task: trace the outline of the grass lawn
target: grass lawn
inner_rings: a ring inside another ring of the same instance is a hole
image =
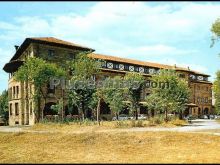
[[[139,132],[131,133],[133,132],[113,133],[94,133],[93,132],[80,134],[52,133],[0,133],[0,163],[220,163],[220,138],[219,136],[200,134],[186,133],[164,132]]]

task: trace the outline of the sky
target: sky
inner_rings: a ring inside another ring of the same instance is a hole
[[[30,37],[54,37],[93,48],[98,53],[145,61],[187,67],[191,69],[211,75],[209,81],[214,81],[216,72],[220,67],[220,42],[215,44],[214,47],[210,48],[212,34],[210,30],[212,25],[217,18],[220,18],[220,2],[137,2],[133,1],[127,2],[98,2],[0,2],[0,92],[8,88],[8,74],[2,70],[3,66],[11,59],[15,52],[14,45],[21,45],[25,38]]]

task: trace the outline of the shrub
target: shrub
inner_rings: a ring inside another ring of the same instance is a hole
[[[149,119],[149,125],[152,126],[156,125],[161,124],[164,122],[164,117],[161,115],[157,115],[159,116],[156,116],[152,118]]]
[[[187,122],[185,120],[175,119],[170,122],[170,123],[177,126],[182,126],[187,124]]]
[[[131,123],[130,122],[131,127],[144,127],[144,121],[142,120],[132,120],[130,121]]]

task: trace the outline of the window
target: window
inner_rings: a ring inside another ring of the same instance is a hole
[[[53,50],[48,50],[48,57],[54,57],[55,51]]]
[[[203,76],[198,76],[197,79],[201,81],[203,80]]]
[[[143,67],[139,67],[139,71],[140,73],[144,73],[144,68]]]
[[[12,98],[12,86],[9,90],[9,100],[13,99]]]
[[[134,69],[135,72],[139,72],[139,67],[135,66]]]
[[[112,69],[113,67],[113,63],[109,62],[107,64],[107,68],[108,68]]]
[[[106,61],[102,61],[101,67],[102,66],[104,68],[106,68]]]
[[[47,84],[47,94],[51,94],[49,93],[55,94],[55,87],[54,85],[51,89],[50,84]]]
[[[10,103],[9,108],[9,112],[11,116],[12,114],[12,104]]]
[[[129,71],[133,72],[134,70],[134,66],[129,66]]]
[[[123,64],[119,64],[119,70],[124,70],[124,65]]]
[[[208,81],[208,77],[204,77],[204,81]]]
[[[196,76],[191,74],[190,77],[190,79],[195,80],[196,78]]]
[[[19,86],[16,86],[17,95],[17,99],[19,95]]]
[[[30,115],[32,115],[32,102],[30,102]]]
[[[15,98],[15,93],[16,93],[15,89],[15,85],[13,88],[13,98]]]
[[[114,64],[114,69],[119,69],[119,64],[115,63],[117,64]]]
[[[69,53],[69,58],[71,59],[75,59],[75,55],[73,53]]]
[[[145,68],[145,73],[149,74],[149,69],[147,68]]]
[[[15,114],[16,116],[19,115],[19,108],[18,103],[15,103]]]
[[[149,72],[150,74],[154,74],[155,72],[156,71],[152,68],[148,70],[150,71]]]
[[[124,70],[128,71],[129,70],[129,66],[128,65],[124,65]]]
[[[185,78],[185,74],[181,74],[183,73],[179,74],[180,79],[181,78]]]

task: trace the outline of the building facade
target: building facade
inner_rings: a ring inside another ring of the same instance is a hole
[[[213,113],[212,110],[212,83],[208,79],[209,75],[186,68],[147,62],[122,58],[113,56],[103,55],[94,53],[95,50],[93,49],[51,37],[44,38],[26,38],[20,47],[16,46],[16,52],[9,62],[3,68],[9,75],[8,85],[9,97],[9,125],[34,125],[36,121],[36,112],[34,109],[35,103],[32,97],[34,88],[31,84],[18,82],[14,80],[14,74],[18,69],[28,58],[35,57],[39,57],[47,61],[56,63],[60,65],[64,65],[66,60],[74,60],[79,51],[91,52],[88,56],[92,58],[99,59],[103,61],[100,74],[96,76],[96,79],[102,79],[108,77],[113,77],[116,75],[124,76],[128,72],[137,72],[143,74],[147,79],[153,75],[158,73],[161,69],[172,69],[176,70],[180,77],[186,79],[191,90],[191,98],[188,107],[185,111],[185,115],[191,114],[196,116]],[[62,94],[61,88],[56,88],[55,90],[51,90],[45,85],[45,95],[47,96],[46,101],[42,100],[40,106],[43,111],[42,116],[51,116],[50,111],[50,106],[57,103]],[[102,102],[100,112],[103,119],[112,119],[113,114],[106,103]],[[65,111],[65,115],[70,116],[79,116],[80,114],[76,107],[72,107],[70,111],[67,105],[67,99],[64,99]],[[142,106],[139,110],[139,114],[148,114],[147,109]],[[122,113],[130,113],[126,107]],[[93,112],[87,112],[87,116],[91,116]]]

